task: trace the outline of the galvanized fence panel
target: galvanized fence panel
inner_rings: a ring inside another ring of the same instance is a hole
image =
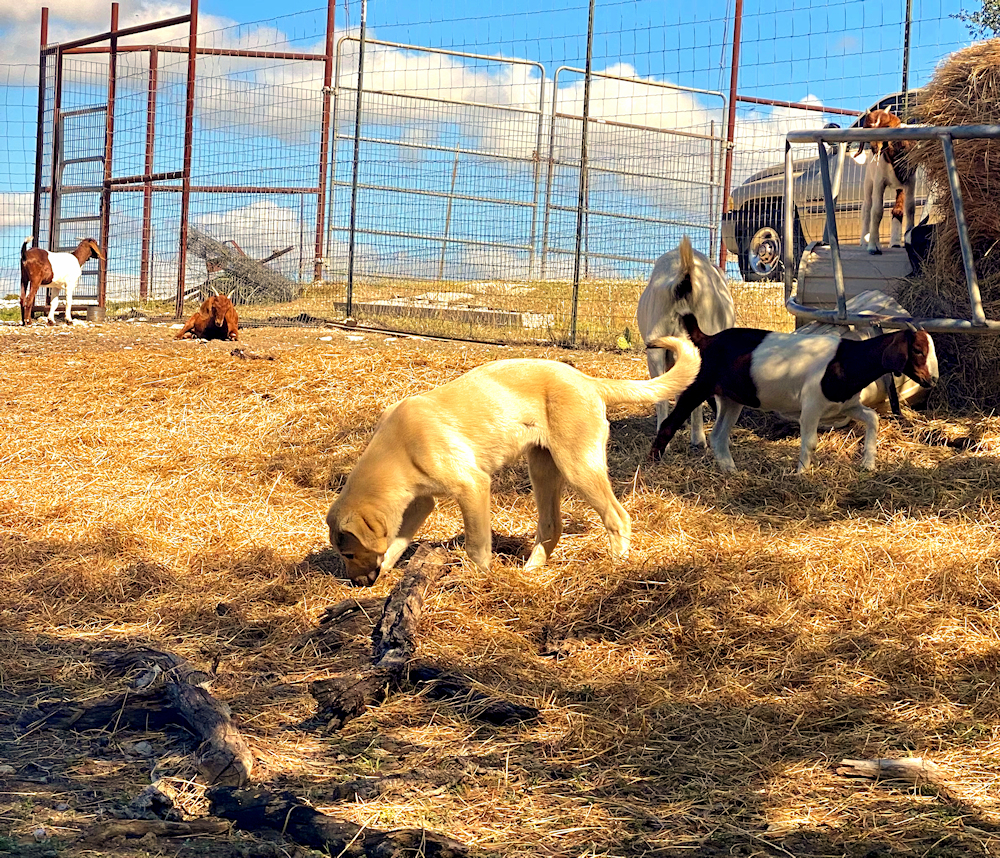
[[[222,245],[285,283],[277,299],[243,306],[248,323],[343,318],[349,301],[356,318],[388,326],[494,339],[564,341],[576,324],[580,341],[609,344],[633,326],[635,303],[654,259],[688,233],[700,251],[718,253],[724,156],[731,152],[733,197],[753,175],[780,166],[785,133],[850,120],[876,99],[900,87],[905,66],[911,88],[927,80],[936,62],[968,37],[945,4],[874,6],[853,0],[806,8],[792,0],[759,0],[743,12],[738,75],[730,75],[735,58],[732,13],[716,6],[667,8],[644,20],[634,4],[596,3],[583,208],[580,212],[583,65],[587,52],[588,3],[525,12],[472,8],[462,1],[431,23],[406,6],[378,6],[367,45],[360,127],[355,122],[359,47],[358,0],[346,4],[199,34],[194,84],[190,209],[181,204],[188,59],[183,27],[118,46],[110,190],[104,188],[110,250],[106,298],[114,305],[170,314],[179,288],[194,300],[208,280],[227,288],[239,286],[211,258],[189,254],[180,272],[185,217],[199,248]],[[108,43],[63,52],[64,80],[57,80],[55,55],[46,58],[39,140],[42,181],[37,225],[15,213],[1,232],[7,278],[16,284],[16,247],[32,231],[49,241],[56,130],[52,97],[61,87],[64,111],[108,103]],[[0,168],[0,209],[17,212],[17,194],[31,193],[16,162],[31,165],[36,154],[28,119],[37,108],[37,82],[22,68],[9,67],[3,91],[8,165]],[[769,325],[771,294],[765,283],[741,286],[740,322]],[[748,241],[767,224],[744,221],[726,271],[737,281]],[[801,203],[804,233],[823,219],[819,198]],[[739,79],[735,105],[727,105],[718,93],[731,78]],[[352,189],[357,126],[359,188]],[[260,283],[239,294],[258,302]],[[579,267],[578,302],[570,274]],[[352,216],[355,262],[349,265]],[[735,124],[729,129],[727,106],[735,107]],[[843,204],[857,185],[849,176]]]

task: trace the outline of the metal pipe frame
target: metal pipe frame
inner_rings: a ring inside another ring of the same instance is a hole
[[[585,74],[585,70],[569,66],[560,66],[554,71],[552,90],[552,119],[550,131],[548,166],[546,179],[541,254],[541,278],[545,279],[548,259],[550,216],[552,211],[569,212],[576,211],[571,207],[551,204],[554,171],[558,162],[554,154],[555,150],[556,119],[580,120],[578,115],[559,112],[557,108],[559,88],[558,84],[560,73],[565,72]],[[669,90],[707,95],[721,99],[724,114],[727,102],[725,95],[718,91],[695,88],[655,81],[648,81],[630,77],[593,72],[592,77],[638,83]],[[618,127],[706,141],[724,143],[723,137],[668,129],[657,128],[601,119],[601,125]],[[595,167],[594,171],[614,175],[624,175],[655,179],[664,177],[655,175],[616,170],[604,167]],[[672,220],[660,220],[654,222],[709,230],[711,243],[718,228]],[[698,186],[721,187],[721,183],[712,184],[690,180],[680,180]],[[558,248],[550,248],[553,254],[568,253]],[[625,257],[624,261],[643,261]],[[718,219],[710,216],[711,223],[716,223]],[[627,218],[627,215],[608,215]],[[648,218],[635,218],[642,221]]]
[[[336,0],[328,0],[325,41],[324,62],[324,83],[322,93],[322,109],[316,220],[313,280],[318,281],[322,279],[327,188],[329,167],[331,126],[331,87],[334,64],[333,49],[334,45],[335,5]]]
[[[357,123],[352,135],[337,133],[337,122],[343,45],[348,42],[470,59],[478,59],[506,65],[526,66],[537,71],[539,79],[539,103],[537,109],[379,90],[364,90],[360,77],[356,97],[356,118],[360,118],[360,102],[362,93],[443,105],[475,107],[536,117],[536,147],[533,170],[534,190],[531,203],[512,200],[496,200],[459,195],[453,198],[532,208],[530,259],[529,266],[534,266],[540,167],[544,117],[545,77],[544,65],[536,61],[507,58],[419,46],[368,38],[366,30],[362,36],[345,35],[338,39],[335,54],[334,86],[324,87],[324,91],[332,90],[333,100],[332,139],[335,153],[338,140],[352,140],[357,146],[361,143],[391,145],[395,147],[489,157],[518,162],[523,161],[500,152],[466,149],[459,144],[456,148],[423,144],[416,144],[361,135]],[[354,188],[391,191],[407,194],[447,197],[445,193],[404,188],[391,188],[356,182],[356,176],[350,182],[330,181],[333,187],[352,187],[351,225],[347,230],[334,226],[331,214],[329,232],[348,232],[349,256],[346,306],[349,316],[353,309],[353,264],[354,240],[358,232],[354,215],[355,197]],[[365,234],[403,237],[402,233],[385,233],[367,228]],[[441,237],[416,235],[412,237],[441,242]],[[512,246],[508,244],[484,243],[484,246]],[[460,239],[448,238],[447,242],[460,242]]]
[[[45,106],[47,87],[46,45],[48,37],[48,23],[49,11],[48,7],[42,7],[41,12],[39,58],[38,105],[37,113],[34,192],[32,216],[32,238],[33,246],[37,247],[40,241],[42,177],[43,167],[43,158]]]
[[[595,0],[589,0],[588,28],[583,103],[582,128],[580,147],[580,170],[578,188],[578,202],[573,270],[570,325],[568,338],[571,345],[576,342],[582,240],[586,215],[587,201],[589,196],[588,167],[588,144],[590,93],[592,80],[592,64],[595,9]]]
[[[122,38],[137,34],[180,24],[189,23],[197,13],[193,11],[191,14],[179,16],[172,18],[118,30],[113,30],[96,35],[56,44],[44,48],[43,52],[50,53],[58,51],[65,53],[81,47],[100,42],[107,41],[113,37]],[[198,0],[192,0],[195,8]],[[110,49],[104,48],[105,52]],[[181,51],[186,50],[180,47]]]
[[[350,320],[353,316],[353,293],[356,241],[356,211],[358,184],[360,149],[360,139],[363,99],[363,77],[367,19],[367,0],[361,0],[361,14],[355,114],[354,141],[352,169],[351,200],[349,215],[347,286],[345,315]]]
[[[789,108],[835,115],[840,115],[856,117],[861,115],[861,111],[798,102],[794,102],[737,95],[735,101],[742,103]]]
[[[790,313],[801,318],[839,325],[868,324],[875,322],[885,328],[917,328],[936,332],[1000,333],[1000,321],[986,319],[976,274],[953,146],[953,140],[974,139],[1000,139],[1000,125],[973,125],[969,126],[905,126],[889,129],[829,129],[788,132],[786,139],[784,189],[785,214],[783,260],[785,271],[786,306]],[[824,149],[824,143],[876,142],[889,140],[937,140],[941,144],[947,171],[969,295],[972,319],[895,317],[872,314],[854,315],[847,314],[845,291],[829,168]],[[798,304],[792,288],[792,244],[793,162],[791,148],[794,143],[816,143],[820,149],[820,167],[826,205],[827,228],[830,244],[838,306],[836,310],[827,311]]]
[[[729,100],[725,131],[726,144],[723,185],[721,197],[722,215],[728,210],[733,171],[735,140],[736,108],[743,12],[743,0],[735,0],[734,18],[731,57]],[[719,266],[724,272],[728,253],[723,241],[719,244]]]
[[[191,189],[191,172],[193,155],[194,111],[196,76],[198,0],[190,0],[187,73],[182,171],[183,169],[178,264],[178,279],[175,300],[175,318],[180,319],[183,313],[185,286],[189,216],[189,208]]]
[[[154,47],[149,52],[146,135],[144,161],[144,174],[141,178],[143,185],[143,204],[140,273],[140,299],[145,301],[148,296],[149,277],[151,266],[152,240],[152,207],[154,175],[152,171],[154,163],[155,130],[158,84],[158,50]]]
[[[110,47],[108,69],[104,162],[103,167],[103,186],[100,197],[100,231],[99,242],[103,252],[103,259],[98,260],[98,306],[105,306],[108,260],[108,246],[110,235],[111,185],[115,124],[115,105],[117,82],[117,57],[119,10],[119,2],[112,2],[111,7]]]

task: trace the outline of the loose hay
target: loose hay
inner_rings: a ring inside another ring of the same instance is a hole
[[[934,190],[943,220],[936,229],[933,247],[921,277],[903,283],[896,296],[917,317],[972,318],[948,178],[940,143],[935,140],[915,144],[912,160],[925,169],[928,186]],[[915,121],[937,126],[1000,124],[1000,39],[991,39],[953,53],[939,65],[915,109]],[[954,149],[966,219],[986,318],[1000,318],[1000,209],[997,205],[1000,164],[1000,140],[955,140]],[[995,335],[940,335],[934,336],[941,367],[941,383],[931,395],[931,406],[994,411],[1000,406],[1000,343]]]
[[[813,473],[795,476],[798,439],[734,430],[737,475],[725,476],[679,440],[655,468],[645,465],[654,419],[642,410],[615,409],[609,457],[612,482],[634,520],[633,557],[624,564],[610,561],[604,529],[586,504],[571,496],[565,503],[566,533],[549,568],[528,576],[517,558],[501,554],[489,576],[466,564],[451,573],[426,604],[418,655],[471,677],[478,690],[541,709],[539,723],[515,728],[483,727],[446,702],[400,694],[331,735],[315,723],[309,684],[344,669],[343,655],[300,643],[326,607],[353,596],[387,595],[399,572],[362,593],[330,575],[323,515],[387,403],[455,377],[485,360],[535,351],[366,337],[319,343],[317,331],[253,331],[250,347],[276,360],[240,362],[224,344],[172,343],[167,329],[110,325],[82,330],[0,328],[0,365],[9,380],[0,416],[6,442],[0,460],[0,755],[11,767],[0,803],[10,837],[25,840],[36,828],[69,843],[96,818],[120,812],[155,776],[172,788],[183,814],[203,814],[206,804],[190,763],[192,741],[181,732],[97,735],[18,728],[15,720],[39,699],[103,697],[114,682],[87,658],[91,650],[129,641],[167,649],[215,675],[212,693],[229,704],[257,758],[261,781],[304,797],[327,814],[382,828],[427,826],[492,856],[869,855],[874,853],[954,856],[1000,853],[1000,731],[997,486],[1000,419],[883,421],[877,473],[858,473],[860,431],[823,434]],[[948,788],[856,784],[834,772],[839,760],[898,756],[928,757],[941,769]],[[525,467],[517,465],[494,480],[494,530],[513,540],[530,538],[535,516]],[[642,356],[546,350],[590,373],[639,378],[646,373]],[[425,541],[450,542],[462,529],[456,505],[442,503],[420,534]],[[343,801],[337,785],[362,778],[382,778],[379,794]],[[211,844],[212,855],[268,854],[238,837]],[[574,641],[556,657],[541,654],[551,628]],[[156,765],[135,751],[140,738],[154,746]],[[85,854],[130,854],[110,844]],[[59,854],[84,855],[84,847],[68,845]]]

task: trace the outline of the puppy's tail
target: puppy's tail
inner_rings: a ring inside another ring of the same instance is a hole
[[[648,381],[635,381],[608,379],[593,379],[600,395],[607,405],[632,403],[652,404],[679,396],[696,379],[701,363],[700,354],[695,346],[687,339],[676,337],[662,337],[647,343],[648,347],[668,349],[674,353],[674,364],[666,373]]]

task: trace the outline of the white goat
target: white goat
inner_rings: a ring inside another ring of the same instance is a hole
[[[639,300],[637,312],[638,325],[644,342],[648,343],[663,336],[686,336],[680,320],[684,314],[693,314],[706,333],[714,334],[735,324],[735,308],[725,275],[705,255],[693,250],[689,238],[684,235],[678,248],[664,253],[655,263],[650,279]],[[704,447],[706,443],[703,409],[700,405],[691,413],[691,446]],[[667,371],[667,352],[662,349],[648,349],[646,354],[650,377],[654,379]],[[670,412],[669,404],[665,401],[656,404],[657,430]]]

